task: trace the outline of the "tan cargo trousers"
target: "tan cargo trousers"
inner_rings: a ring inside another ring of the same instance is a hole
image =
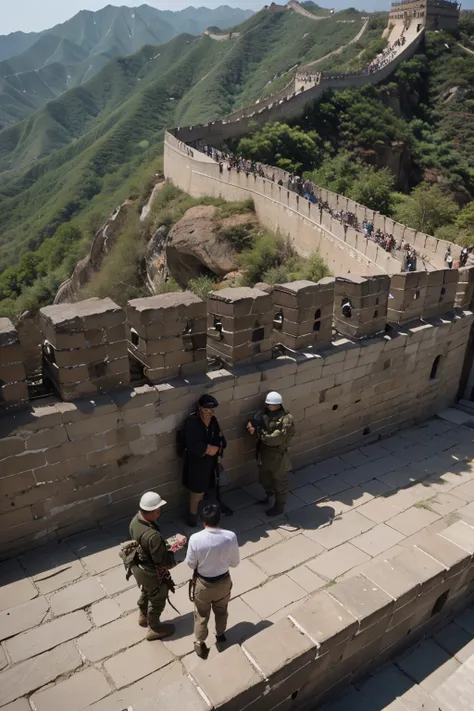
[[[214,611],[216,631],[217,636],[223,635],[226,630],[228,618],[228,605],[230,600],[232,584],[230,576],[220,582],[212,583],[197,578],[195,591],[194,628],[195,640],[199,643],[206,641],[208,634],[208,626],[211,610]]]

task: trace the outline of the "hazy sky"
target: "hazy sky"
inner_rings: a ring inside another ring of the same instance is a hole
[[[48,28],[71,17],[82,9],[97,10],[107,4],[137,6],[145,2],[160,9],[179,10],[191,5],[199,6],[214,7],[225,4],[236,7],[256,10],[271,2],[271,0],[139,0],[135,2],[128,0],[0,0],[0,34],[7,34],[15,30],[32,31],[37,31]],[[322,6],[340,8],[353,5],[362,9],[388,9],[391,0],[347,0],[343,2],[336,0],[323,0],[318,3]],[[462,7],[466,9],[474,9],[474,0],[464,0]],[[286,0],[276,0],[280,4],[285,4]]]

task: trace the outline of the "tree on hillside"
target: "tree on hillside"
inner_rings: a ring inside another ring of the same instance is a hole
[[[377,170],[370,166],[366,166],[359,170],[357,179],[354,182],[347,196],[370,209],[378,211],[385,215],[391,215],[393,204],[392,192],[394,187],[395,181],[393,174],[388,168]]]
[[[430,185],[426,183],[422,183],[412,191],[411,195],[403,198],[395,208],[394,215],[396,220],[412,228],[433,235],[437,228],[450,224],[455,219],[459,209],[451,197],[445,194],[438,185]]]
[[[331,191],[340,194],[347,195],[357,177],[360,166],[355,159],[354,156],[347,152],[340,152],[334,157],[328,157],[323,161],[318,169],[310,173],[308,176],[314,183]]]
[[[320,156],[319,143],[319,137],[316,131],[306,132],[298,127],[291,127],[283,122],[266,123],[262,129],[253,131],[250,136],[241,140],[237,148],[237,153],[247,158],[270,165],[274,165],[290,172],[299,173],[303,170],[308,170],[316,165]]]

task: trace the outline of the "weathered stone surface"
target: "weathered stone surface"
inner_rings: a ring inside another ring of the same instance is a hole
[[[81,563],[66,543],[57,543],[40,548],[40,551],[35,551],[28,553],[21,557],[21,563],[32,578],[41,593],[46,594],[62,587],[66,584],[81,577],[84,572],[84,569]]]
[[[106,572],[102,573],[97,577],[101,585],[109,596],[114,595],[117,593],[135,586],[137,585],[133,577],[127,581],[124,567],[123,564]]]
[[[309,651],[314,659],[317,645],[306,636],[288,619],[284,619],[279,622],[258,633],[245,642],[242,646],[256,664],[260,672],[274,684],[280,677],[279,672],[283,671],[283,676],[287,677],[297,668],[302,665],[304,660],[309,659]]]
[[[128,685],[147,675],[152,673],[172,662],[175,658],[161,642],[151,645],[145,641],[113,657],[104,663],[104,668],[110,676],[117,688]]]
[[[282,576],[265,584],[243,595],[242,598],[262,619],[266,619],[279,610],[296,601],[306,596],[306,591],[304,590],[292,580],[286,576]]]
[[[51,596],[50,600],[51,610],[55,616],[63,615],[88,606],[97,601],[105,597],[106,593],[96,578],[89,578],[69,586]]]
[[[46,615],[49,609],[49,604],[44,595],[40,597],[8,609],[0,613],[0,640],[3,640],[25,631],[40,624]]]
[[[82,660],[78,651],[71,641],[50,651],[16,665],[0,673],[0,707],[16,699],[23,694],[27,694],[41,687],[62,675],[73,671],[82,665]]]
[[[31,706],[26,698],[21,698],[4,707],[2,707],[2,711],[31,711]]]
[[[179,711],[210,711],[210,706],[198,691],[193,683],[188,678],[184,677],[182,679],[172,684],[167,684],[158,688],[151,698],[141,698],[134,706],[134,711],[175,711],[177,707],[177,699],[179,704]]]
[[[291,619],[313,640],[321,646],[320,654],[326,652],[328,646],[335,646],[352,636],[359,626],[357,619],[326,591],[320,591],[314,595],[291,614]]]
[[[359,632],[374,624],[380,619],[387,616],[391,609],[393,602],[392,597],[386,593],[376,585],[360,575],[353,577],[349,580],[337,583],[328,590],[329,594],[341,604],[355,617],[359,620]]]
[[[136,615],[128,615],[109,624],[97,630],[93,630],[79,639],[78,644],[80,650],[89,661],[96,662],[106,657],[110,656],[143,639],[144,635],[144,630],[138,626]]]
[[[42,625],[34,629],[19,635],[5,642],[5,646],[9,655],[13,662],[18,662],[40,654],[80,635],[88,631],[92,626],[85,612],[79,611]]]
[[[269,575],[276,575],[284,572],[318,555],[324,550],[322,546],[302,535],[298,535],[287,541],[278,544],[263,552],[256,555],[252,558],[252,562],[259,566],[263,571]]]
[[[70,711],[79,711],[109,694],[111,689],[104,675],[96,669],[90,668],[74,674],[68,679],[57,684],[47,689],[42,690],[32,695],[31,701],[36,711],[62,711],[66,709]]]
[[[18,562],[15,560],[11,560],[0,564],[0,610],[4,610],[15,606],[32,599],[38,596],[38,592],[33,584],[26,576]]]
[[[470,553],[471,555],[474,554],[474,528],[463,521],[459,521],[450,526],[440,533],[440,535]]]
[[[90,614],[94,625],[98,627],[105,625],[121,616],[122,611],[115,600],[107,598],[96,603],[91,606]]]
[[[370,560],[370,556],[354,546],[350,543],[345,543],[329,551],[323,553],[307,563],[309,569],[329,580],[333,580],[355,567],[364,563]]]
[[[245,707],[250,700],[256,697],[259,687],[263,690],[263,683],[262,679],[245,655],[239,646],[233,646],[212,659],[208,660],[208,664],[200,666],[193,670],[192,676],[215,708],[237,709]]]

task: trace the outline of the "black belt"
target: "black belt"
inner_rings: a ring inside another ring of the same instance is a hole
[[[227,572],[221,575],[213,577],[210,577],[204,576],[198,573],[197,575],[199,579],[209,583],[215,583],[220,582],[228,578],[229,577],[229,573],[227,570]]]

